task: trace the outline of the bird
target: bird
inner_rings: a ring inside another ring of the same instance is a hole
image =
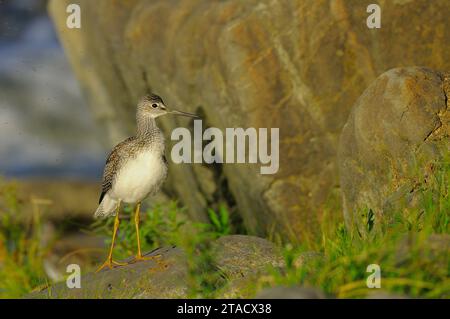
[[[165,148],[164,135],[156,123],[156,119],[162,116],[170,114],[200,119],[197,115],[176,110],[170,110],[165,104],[161,97],[152,93],[142,97],[137,104],[136,113],[137,130],[135,135],[128,138],[116,145],[112,150],[107,158],[104,169],[101,187],[101,194],[99,200],[99,205],[94,214],[94,218],[107,218],[115,215],[113,230],[112,241],[106,261],[98,268],[97,272],[105,268],[112,268],[126,264],[113,260],[113,250],[120,222],[119,217],[121,203],[135,205],[134,214],[134,220],[137,244],[137,251],[134,261],[140,261],[150,259],[142,256],[139,228],[141,202],[146,198],[159,192],[168,174],[168,164],[165,154]]]

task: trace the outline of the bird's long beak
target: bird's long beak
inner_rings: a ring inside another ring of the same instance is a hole
[[[201,118],[197,115],[189,113],[176,110],[173,110],[168,112],[170,114],[179,115],[189,117],[200,119]]]

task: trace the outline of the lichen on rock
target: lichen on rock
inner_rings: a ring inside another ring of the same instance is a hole
[[[342,132],[339,151],[339,161],[341,184],[343,195],[344,213],[348,226],[356,226],[361,234],[365,234],[368,213],[379,222],[394,211],[407,207],[414,207],[417,203],[417,196],[423,188],[431,188],[431,176],[441,160],[447,157],[450,149],[450,118],[448,110],[448,89],[450,75],[423,67],[410,67],[393,69],[383,74],[368,87],[355,104]]]

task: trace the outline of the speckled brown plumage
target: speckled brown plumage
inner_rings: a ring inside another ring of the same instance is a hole
[[[163,101],[159,96],[151,94],[141,98],[137,106],[136,116],[137,128],[136,135],[128,138],[114,147],[107,159],[104,170],[99,205],[94,214],[95,217],[102,217],[114,216],[121,203],[132,204],[138,204],[147,197],[153,195],[158,192],[167,176],[168,165],[164,155],[165,146],[163,134],[156,124],[156,118],[163,115],[172,114],[197,118],[196,115],[176,110],[168,110]]]
[[[120,169],[127,160],[130,160],[136,157],[137,153],[147,148],[158,147],[162,147],[155,144],[164,143],[161,131],[155,126],[152,130],[148,131],[147,134],[141,137],[133,136],[126,139],[115,146],[107,158],[103,175],[101,194],[99,200],[99,204],[100,204],[105,195],[111,188],[114,181],[115,177]],[[163,152],[162,156],[165,163],[167,166],[167,161]]]

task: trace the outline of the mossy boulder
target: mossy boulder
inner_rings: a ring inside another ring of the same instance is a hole
[[[433,177],[440,162],[449,160],[450,142],[450,117],[448,96],[450,95],[450,74],[421,67],[410,67],[393,69],[381,75],[368,87],[354,105],[350,116],[342,131],[339,152],[339,161],[345,218],[349,226],[356,226],[361,234],[366,233],[369,219],[373,218],[378,225],[390,214],[417,206],[421,195],[433,187]]]

